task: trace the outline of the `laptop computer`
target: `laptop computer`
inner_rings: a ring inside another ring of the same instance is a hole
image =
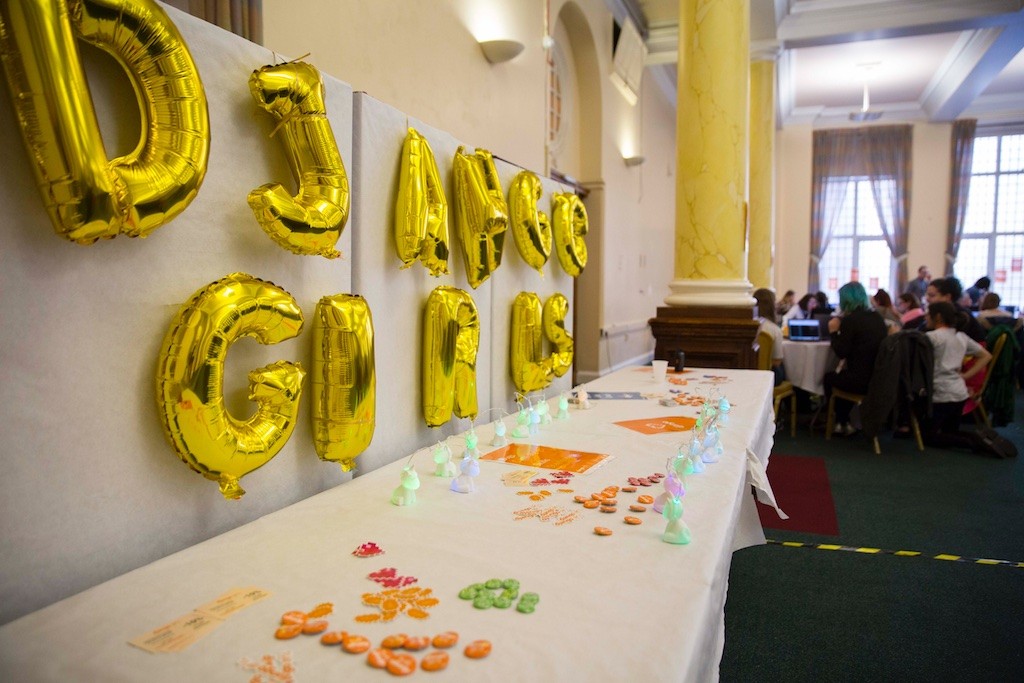
[[[789,328],[789,339],[792,341],[821,341],[822,337],[821,330],[821,321],[813,319],[793,319],[788,322]]]

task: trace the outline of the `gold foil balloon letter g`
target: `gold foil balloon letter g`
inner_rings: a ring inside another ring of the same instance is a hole
[[[460,147],[455,155],[453,169],[455,185],[456,223],[462,247],[469,284],[475,289],[500,266],[505,235],[508,225],[508,208],[491,154],[485,150],[477,149],[475,154],[469,155]]]
[[[162,344],[158,359],[157,378],[157,404],[165,434],[180,458],[193,470],[218,483],[225,499],[237,499],[245,493],[237,480],[268,462],[281,450],[293,432],[305,373],[298,364],[282,361],[249,372],[249,399],[258,404],[254,415],[243,421],[228,413],[223,396],[223,372],[227,351],[234,341],[247,335],[264,344],[274,344],[297,336],[303,324],[301,311],[292,296],[275,285],[237,272],[199,290],[178,312]]]
[[[207,168],[210,126],[204,91],[194,62],[179,32],[159,5],[151,0],[3,0],[0,4],[0,48],[9,88],[40,191],[57,235],[83,245],[122,234],[144,237],[182,212],[198,193]],[[77,37],[113,55],[134,84],[141,117],[141,138],[132,153],[108,161],[88,85],[75,42]]]
[[[341,255],[334,247],[344,228],[349,214],[349,182],[331,125],[326,115],[325,92],[320,72],[311,65],[301,61],[268,66],[253,72],[249,80],[250,93],[259,105],[280,121],[274,132],[282,131],[292,174],[299,186],[298,195],[292,196],[279,182],[268,183],[250,192],[248,202],[259,224],[279,246],[299,255],[317,255],[332,259]]]

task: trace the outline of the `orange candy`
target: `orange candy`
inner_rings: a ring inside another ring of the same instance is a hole
[[[386,668],[389,673],[400,676],[412,674],[417,669],[417,660],[411,655],[403,653],[392,653],[386,664]]]
[[[347,632],[343,631],[336,631],[332,632],[325,632],[320,639],[321,644],[330,646],[337,645],[343,642],[348,636]]]
[[[492,647],[490,641],[484,640],[475,640],[467,645],[464,651],[465,656],[472,659],[478,659],[486,657],[490,654]]]
[[[654,502],[654,498],[649,495],[640,495],[637,499],[639,503],[644,504],[651,504]]]
[[[275,632],[275,638],[280,639],[289,639],[297,637],[302,631],[302,624],[288,624],[278,628]]]
[[[326,631],[329,623],[325,620],[311,620],[304,623],[301,628],[302,632],[307,635],[314,635]]]
[[[645,506],[637,504],[632,504],[628,507],[630,511],[639,512],[645,512],[647,508]]]
[[[433,639],[432,643],[433,647],[443,649],[452,647],[457,644],[459,637],[458,633],[453,631],[449,631],[436,635]]]
[[[624,523],[632,525],[637,525],[642,524],[642,520],[640,518],[631,516],[624,517]]]
[[[304,623],[307,619],[306,613],[299,611],[290,611],[282,615],[280,622],[283,625],[293,625],[297,624],[300,625]]]
[[[370,649],[371,645],[370,641],[363,636],[355,635],[351,635],[342,641],[341,646],[345,651],[354,654],[360,654],[366,652]]]
[[[448,653],[439,650],[435,650],[425,655],[420,664],[421,668],[425,671],[439,671],[445,669],[449,662],[449,657]]]
[[[594,533],[600,536],[609,536],[613,534],[612,530],[605,527],[598,526],[594,528]]]
[[[404,649],[415,651],[424,649],[430,645],[431,639],[428,637],[407,637],[403,645]]]
[[[369,651],[367,655],[367,664],[375,668],[383,669],[387,667],[387,664],[394,655],[395,654],[391,650],[384,648],[377,648]]]
[[[381,647],[389,649],[397,649],[402,647],[405,643],[408,636],[404,634],[396,634],[385,637],[381,643]]]
[[[596,500],[589,500],[583,503],[583,507],[588,509],[592,509],[596,508],[600,505],[600,501]]]

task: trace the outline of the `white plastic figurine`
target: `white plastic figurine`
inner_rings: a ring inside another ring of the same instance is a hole
[[[529,435],[533,436],[539,434],[539,427],[541,420],[541,416],[537,409],[531,403],[529,410]]]
[[[550,413],[550,407],[547,400],[542,399],[537,407],[537,412],[540,417],[540,424],[543,425],[552,424],[553,419]]]
[[[508,442],[506,435],[506,426],[501,419],[495,421],[494,426],[494,435],[490,443],[492,446],[499,447],[507,446]]]
[[[564,392],[559,396],[558,408],[558,412],[555,419],[562,420],[569,420],[569,403],[568,398]]]
[[[727,398],[724,395],[719,401],[718,405],[719,423],[724,426],[728,424],[729,417],[729,413],[731,409],[731,405]]]
[[[416,504],[416,491],[420,486],[419,476],[411,463],[403,468],[401,475],[401,485],[394,490],[391,499],[391,503],[397,506],[404,506]]]
[[[662,540],[667,543],[674,544],[688,544],[691,539],[691,533],[684,521],[682,520],[683,512],[682,504],[680,498],[676,497],[672,497],[667,500],[664,508],[662,512],[663,517],[669,521],[662,536]]]
[[[460,464],[460,475],[453,479],[450,487],[452,491],[462,493],[469,493],[475,491],[475,477],[479,476],[480,470],[479,462],[475,458],[471,457],[467,454],[463,458]]]
[[[689,458],[693,473],[697,474],[701,473],[706,469],[702,458],[702,449],[701,445],[702,439],[698,437],[694,434],[691,438],[689,449]]]
[[[478,436],[473,427],[466,433],[464,442],[466,450],[465,454],[473,458],[479,458],[481,454],[478,448]]]
[[[581,387],[577,389],[577,401],[579,408],[584,410],[588,410],[592,407],[590,403],[588,394],[584,388]]]
[[[516,417],[517,426],[513,430],[511,435],[515,438],[526,438],[529,434],[529,430],[530,418],[525,408],[520,403],[520,407]]]
[[[652,507],[655,512],[662,513],[664,508],[669,500],[673,498],[681,498],[685,493],[683,482],[681,478],[676,472],[674,468],[670,468],[663,484],[665,489],[655,500]]]
[[[434,476],[441,477],[456,477],[457,469],[452,459],[452,452],[446,441],[438,444],[433,453],[433,459],[436,466],[434,472]]]

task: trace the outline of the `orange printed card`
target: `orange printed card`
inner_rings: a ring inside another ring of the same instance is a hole
[[[671,416],[646,419],[640,419],[616,422],[615,424],[643,434],[656,434],[672,432],[682,432],[692,430],[696,423],[696,418],[682,416]]]
[[[581,474],[597,466],[610,457],[606,454],[576,451],[540,445],[520,443],[513,443],[483,455],[481,459],[517,465],[567,471],[577,474]]]

